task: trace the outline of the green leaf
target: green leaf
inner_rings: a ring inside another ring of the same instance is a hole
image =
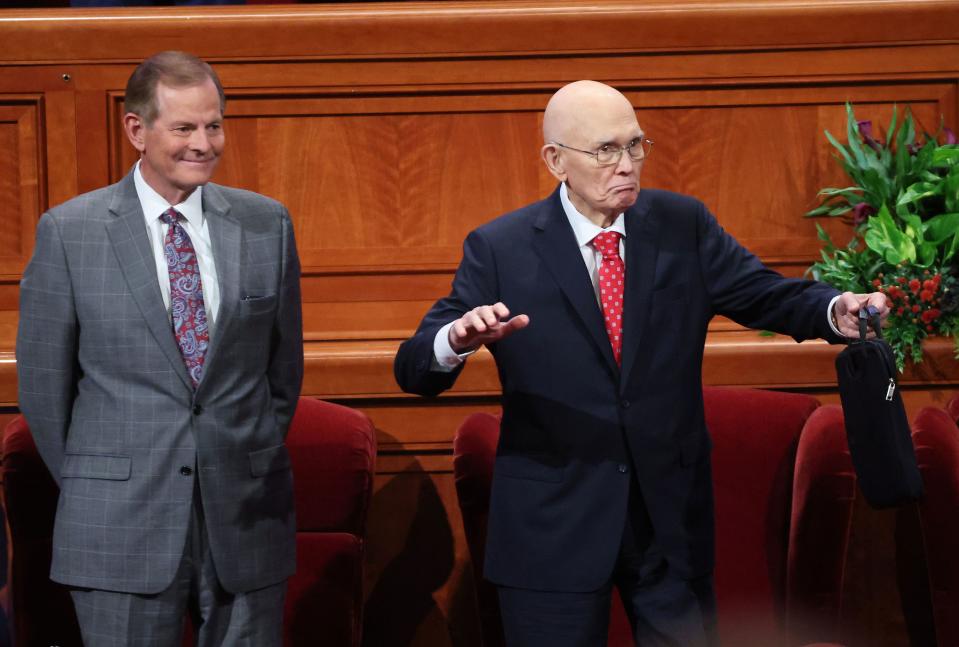
[[[830,187],[820,190],[817,195],[834,196],[841,195],[850,198],[856,198],[857,202],[862,201],[860,195],[863,189],[859,186],[851,186],[853,187],[839,188],[832,188]]]
[[[886,140],[885,143],[887,150],[891,147],[892,140],[894,132],[896,128],[897,116],[897,107],[894,103],[892,110],[892,114],[886,136]]]
[[[959,164],[959,145],[945,145],[939,147],[934,151],[933,151],[931,160],[933,165],[939,166],[943,166]]]
[[[846,148],[826,129],[824,132],[827,139],[842,156],[848,166],[855,166],[855,163]]]
[[[943,179],[941,192],[944,199],[945,210],[948,212],[954,212],[959,211],[959,165],[953,167],[947,176]]]
[[[956,234],[959,229],[959,213],[945,213],[931,218],[924,223],[924,238],[928,241],[937,245],[941,244]]]
[[[941,250],[941,263],[948,263],[959,250],[959,213],[949,213],[936,216],[926,221],[925,239],[934,244]]]
[[[851,104],[846,103],[847,121],[847,138],[849,150],[854,158],[856,166],[861,169],[867,168],[869,165],[861,141],[857,122]]]
[[[927,268],[931,266],[935,263],[937,255],[937,246],[926,241],[916,244],[916,254],[917,258],[915,262],[916,266]]]
[[[901,178],[905,176],[908,168],[911,168],[910,154],[908,148],[915,141],[915,132],[911,112],[908,107],[904,112],[904,117],[903,122],[895,136],[896,145],[895,162],[895,176]]]
[[[864,169],[862,176],[862,186],[866,193],[873,198],[869,203],[878,204],[882,204],[886,202],[891,198],[889,185],[885,178],[883,173],[874,168]]]
[[[897,265],[902,262],[915,262],[917,258],[916,246],[910,238],[896,226],[886,206],[884,204],[878,215],[870,217],[868,221],[869,226],[864,236],[867,246],[881,256],[892,265]]]

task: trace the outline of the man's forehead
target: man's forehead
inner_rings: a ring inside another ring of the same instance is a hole
[[[182,86],[167,85],[161,81],[156,86],[156,105],[160,113],[181,111],[185,109],[194,109],[198,107],[208,108],[211,112],[215,110],[220,116],[220,100],[218,91],[212,81],[197,84]]]
[[[580,137],[592,143],[600,144],[607,142],[625,143],[634,138],[642,136],[644,133],[637,120],[634,113],[616,115],[594,115],[588,118],[578,120],[577,130]]]

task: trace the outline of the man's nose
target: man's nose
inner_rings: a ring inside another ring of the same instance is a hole
[[[627,151],[622,150],[616,166],[616,172],[619,174],[629,174],[633,172],[635,168],[635,163],[629,155]]]
[[[189,142],[190,148],[197,151],[204,152],[208,151],[211,147],[210,139],[204,128],[196,128],[191,134]]]

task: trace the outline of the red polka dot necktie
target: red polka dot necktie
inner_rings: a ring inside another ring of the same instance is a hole
[[[182,215],[171,207],[159,217],[168,227],[164,242],[164,252],[169,273],[171,318],[175,337],[195,389],[202,376],[206,351],[209,343],[209,328],[204,303],[202,286],[197,257],[192,241],[180,222]]]
[[[615,231],[604,231],[596,236],[591,242],[594,248],[602,254],[602,260],[599,269],[599,277],[600,299],[605,319],[606,328],[617,365],[621,365],[622,339],[622,324],[625,278],[625,267],[619,251],[621,234]]]

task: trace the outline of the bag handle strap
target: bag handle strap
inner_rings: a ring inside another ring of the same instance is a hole
[[[872,327],[877,339],[882,339],[879,311],[876,307],[870,305],[859,309],[859,323],[860,341],[865,341],[867,336],[867,324]]]

